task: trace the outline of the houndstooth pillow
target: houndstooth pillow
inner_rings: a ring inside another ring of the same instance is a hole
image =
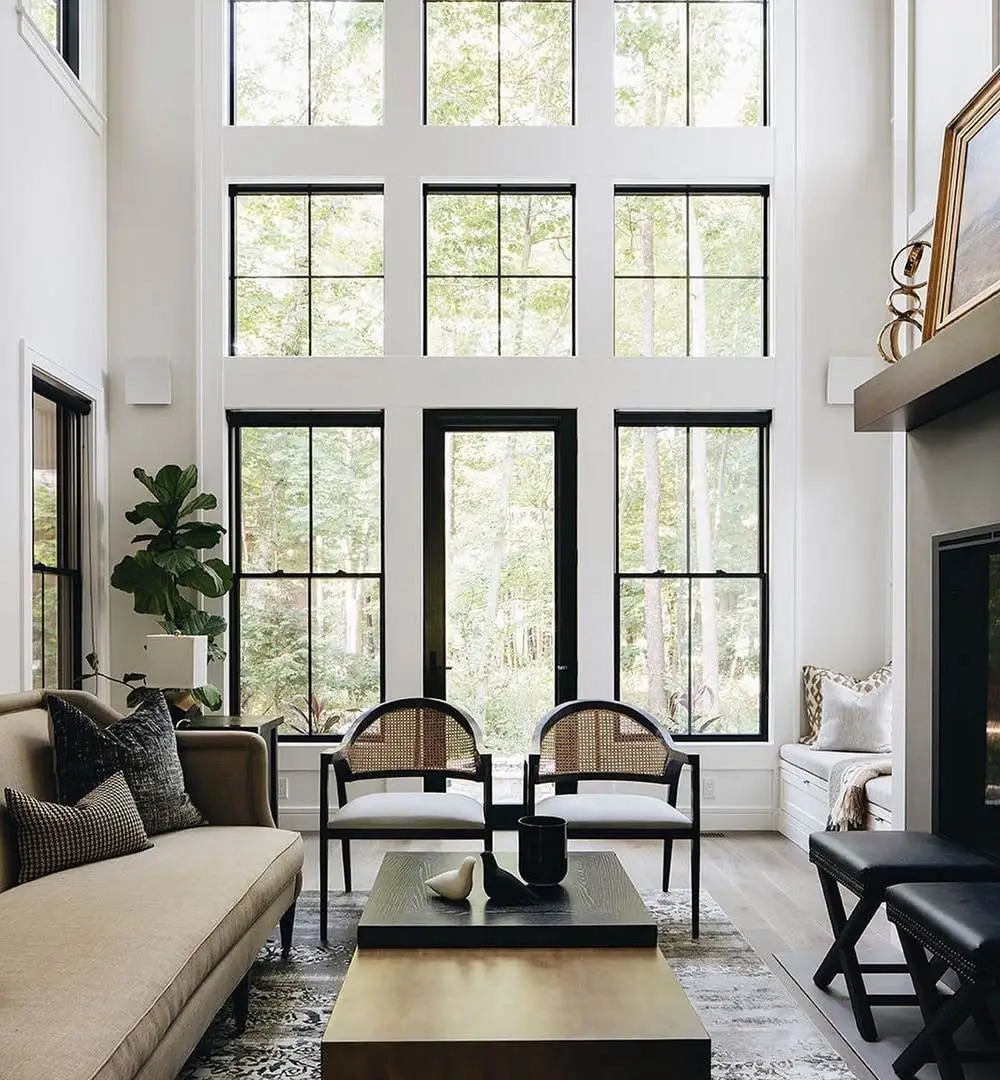
[[[807,665],[802,668],[802,678],[805,718],[807,726],[807,733],[800,741],[807,744],[815,744],[821,724],[823,699],[822,684],[824,679],[846,687],[862,694],[869,694],[892,681],[892,662],[890,661],[865,678],[861,679],[828,669]]]
[[[205,820],[187,795],[172,721],[162,692],[151,694],[131,715],[103,728],[79,709],[55,696],[48,695],[47,702],[51,723],[55,763],[57,796],[63,804],[70,805],[114,772],[121,770],[131,791],[147,832],[151,835],[202,825]]]
[[[24,883],[72,867],[142,851],[152,847],[132,795],[122,773],[118,770],[72,806],[42,801],[15,789],[5,788],[6,805],[15,825],[19,860],[19,883]]]

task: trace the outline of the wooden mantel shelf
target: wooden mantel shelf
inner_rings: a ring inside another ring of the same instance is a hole
[[[1000,293],[973,309],[906,356],[857,388],[854,397],[855,430],[861,432],[908,431],[933,421],[1000,388]]]

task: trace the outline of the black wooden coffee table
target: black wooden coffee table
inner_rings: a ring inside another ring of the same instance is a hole
[[[481,864],[475,868],[473,892],[467,901],[451,902],[439,898],[424,885],[424,880],[460,864],[463,853],[390,852],[384,857],[357,930],[358,948],[505,948],[648,947],[657,945],[657,925],[613,852],[570,853],[568,874],[561,886],[542,892],[542,903],[524,907],[497,906],[483,893]],[[515,855],[497,857],[506,869],[517,872]]]

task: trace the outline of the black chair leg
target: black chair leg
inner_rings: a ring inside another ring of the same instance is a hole
[[[669,891],[669,883],[671,868],[672,850],[673,842],[673,838],[665,838],[663,844],[662,877],[662,889],[665,893]]]
[[[493,851],[494,840],[493,833],[493,829],[486,830],[484,837],[484,851]]]
[[[328,889],[329,867],[329,839],[325,828],[321,827],[320,835],[319,864],[320,918],[320,941],[326,943],[328,934]]]
[[[232,998],[233,1002],[235,1026],[235,1033],[240,1036],[245,1031],[249,1010],[249,1004],[251,972],[248,970],[235,989]]]
[[[288,959],[292,943],[296,904],[293,902],[280,919],[280,932],[282,959]]]
[[[351,864],[350,840],[344,838],[341,840],[344,883],[345,892],[352,892]]]
[[[691,841],[691,882],[692,904],[692,938],[698,940],[700,932],[700,835],[695,833]]]
[[[952,1035],[985,1001],[988,991],[965,982],[951,997],[945,999],[929,1018],[925,1014],[926,1026],[893,1062],[893,1069],[902,1080],[914,1080],[919,1070],[930,1061],[935,1060],[942,1080],[964,1080],[964,1071]],[[915,988],[920,979],[919,975],[914,977]]]

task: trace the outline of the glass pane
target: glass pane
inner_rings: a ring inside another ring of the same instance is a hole
[[[764,199],[758,195],[711,194],[691,196],[690,272],[693,277],[708,276],[763,276],[763,219]]]
[[[346,572],[355,573],[379,573],[381,568],[381,433],[379,427],[318,427],[313,430],[313,570],[318,573]]]
[[[488,748],[496,755],[498,768],[520,769],[536,721],[554,702],[554,553],[555,549],[554,432],[477,431],[448,433],[445,446],[446,602],[447,698],[466,708],[482,723]]]
[[[247,194],[236,197],[236,274],[240,276],[267,276],[306,275],[309,269],[308,198],[300,194]],[[267,6],[260,2],[255,6]]]
[[[501,74],[500,103],[501,124],[510,125],[568,125],[572,123],[573,76],[572,71],[572,4],[556,2],[515,2],[509,0],[500,4],[500,70]]]
[[[59,564],[58,536],[58,405],[37,392],[33,397],[32,437],[33,441],[33,561],[53,567]]]
[[[45,37],[54,48],[59,49],[59,0],[27,0],[26,7],[32,19],[43,33]]]
[[[429,274],[453,275],[474,274],[497,275],[498,268],[498,196],[494,194],[430,194],[426,200],[427,221],[426,226],[427,270]],[[457,6],[449,2],[439,2],[432,6]]]
[[[672,732],[688,733],[689,635],[689,581],[655,579],[646,581],[626,580],[620,583],[620,611],[619,696],[622,701],[645,708],[655,716]]]
[[[684,356],[687,352],[687,285],[683,279],[660,279],[620,278],[615,281],[615,356]]]
[[[241,2],[234,4],[236,97],[235,119],[238,124],[261,125],[274,124],[299,125],[309,123],[309,4],[304,2],[277,0]]]
[[[272,278],[241,278],[236,281],[236,313],[237,333],[234,354],[245,356],[305,356],[309,354],[309,285],[307,280]]]
[[[33,648],[32,657],[33,684],[35,688],[60,686],[62,682],[60,674],[59,626],[60,622],[59,587],[58,577],[35,574],[33,578],[32,595]]]
[[[434,0],[425,4],[426,22],[426,99],[427,123],[434,125],[495,125],[498,121],[499,44],[498,39],[498,5],[494,2]]]
[[[758,580],[729,580],[700,579],[691,583],[693,608],[692,633],[692,692],[693,702],[692,731],[714,734],[756,734],[760,728],[761,652],[760,630],[761,586]]]
[[[616,230],[615,271],[617,275],[656,276],[683,276],[687,274],[686,195],[624,195],[616,197]]]
[[[619,125],[644,126],[684,125],[686,121],[686,4],[678,2],[642,2],[615,3],[616,37],[615,83],[616,89],[616,121]]]
[[[378,579],[355,579],[351,580],[313,580],[312,649],[313,694],[311,703],[312,733],[319,734],[341,731],[364,709],[377,703],[381,697],[381,606],[380,585]]]
[[[383,335],[384,284],[382,278],[355,279],[334,278],[330,279],[312,279],[312,355],[328,357],[375,356],[384,353]]]
[[[311,4],[311,79],[313,124],[379,125],[383,118],[383,4],[379,2],[332,2],[317,0]]]
[[[618,430],[619,571],[627,573],[663,570],[672,573],[686,572],[687,566],[687,450],[686,429],[678,427],[623,426]]]
[[[501,281],[502,324],[501,329],[501,354],[505,356],[568,356],[572,354],[572,283],[563,279],[512,278]]]
[[[691,522],[691,569],[696,572],[708,573],[723,570],[734,573],[755,573],[759,571],[759,508],[760,474],[759,433],[757,429],[737,428],[696,428],[690,432]]]
[[[285,720],[279,732],[286,734],[308,734],[308,625],[307,582],[302,580],[244,579],[240,583],[240,710],[245,715],[283,714]]]
[[[431,356],[497,356],[499,347],[498,336],[499,331],[498,286],[496,279],[428,279],[427,284],[427,354]]]
[[[374,193],[368,194],[317,194],[312,196],[311,218],[312,230],[312,274],[319,276],[343,276],[350,277],[381,276],[383,272],[383,195]]]
[[[692,356],[719,356],[754,357],[763,355],[763,282],[759,279],[698,279],[690,281],[691,299],[690,352]]]
[[[690,4],[690,75],[691,123],[700,126],[755,126],[763,123],[763,27],[764,5],[758,2],[744,3],[733,2],[725,3],[698,2]]]
[[[538,194],[500,195],[501,274],[571,275],[573,271],[573,200],[570,194]]]
[[[306,572],[309,567],[309,429],[302,427],[278,428],[247,428],[240,430],[240,467],[242,535],[242,571],[247,572]]]

